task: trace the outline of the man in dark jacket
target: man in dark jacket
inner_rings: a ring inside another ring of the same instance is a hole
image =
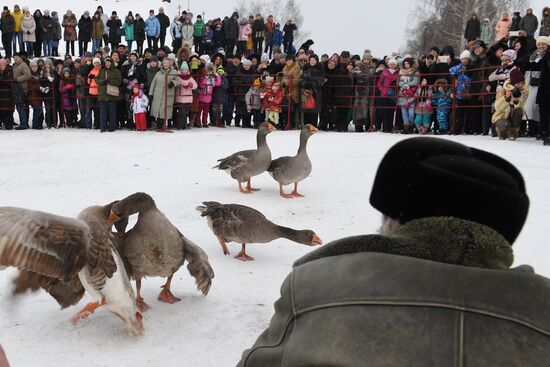
[[[466,43],[477,40],[480,35],[481,29],[481,25],[479,20],[478,19],[477,14],[474,13],[471,18],[467,23],[466,26],[464,36]]]
[[[533,10],[534,9],[531,8],[527,9],[527,14],[521,19],[519,27],[521,31],[525,31],[528,37],[530,38],[534,38],[535,33],[538,28],[539,24],[538,17],[533,14]]]
[[[283,38],[284,42],[284,49],[285,53],[289,54],[292,53],[292,54],[296,52],[293,45],[294,39],[294,32],[297,31],[297,27],[295,23],[294,23],[292,19],[289,19],[285,25],[283,29],[284,34]]]
[[[239,35],[239,22],[238,24],[239,14],[236,12],[234,12],[231,17],[225,21],[224,26],[224,31],[225,35],[226,45],[225,53],[228,55],[233,54],[237,39]]]
[[[281,289],[281,298],[275,303],[275,314],[269,326],[252,348],[244,352],[239,366],[414,366],[521,366],[540,367],[550,365],[550,280],[537,275],[529,265],[510,270],[513,259],[512,245],[521,230],[527,215],[529,203],[522,176],[512,164],[495,155],[443,139],[417,138],[403,141],[391,148],[380,164],[369,202],[386,216],[379,235],[357,236],[335,241],[299,259]],[[432,198],[419,194],[426,186],[436,190]]]
[[[4,47],[6,57],[12,57],[12,45],[13,35],[15,28],[15,20],[11,14],[7,6],[4,6],[1,17],[0,22],[0,30],[2,34],[2,43]]]
[[[435,61],[430,68],[430,73],[438,76],[437,79],[446,79],[450,84],[452,80],[452,77],[449,71],[451,67],[453,67],[460,64],[460,60],[456,60],[453,46],[447,45],[441,49],[440,57],[439,55]]]
[[[165,45],[166,33],[167,28],[170,27],[170,23],[171,23],[169,18],[164,12],[164,8],[160,7],[159,12],[156,17],[159,21],[160,25],[160,46],[162,49]]]

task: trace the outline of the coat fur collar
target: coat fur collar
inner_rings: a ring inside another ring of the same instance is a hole
[[[293,266],[298,266],[321,258],[360,252],[377,252],[410,257],[457,265],[493,269],[507,269],[513,264],[513,252],[511,244],[500,234],[487,226],[457,218],[447,217],[433,217],[415,220],[404,224],[389,236],[373,235],[350,237],[335,241],[299,259]]]

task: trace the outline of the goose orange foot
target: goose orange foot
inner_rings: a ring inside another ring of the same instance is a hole
[[[171,304],[181,301],[181,299],[176,297],[172,294],[170,290],[165,288],[165,289],[162,290],[159,295],[158,298],[159,301]]]
[[[248,179],[247,182],[246,190],[250,192],[256,192],[261,191],[261,189],[253,188],[251,186],[251,179]]]
[[[254,261],[254,258],[251,257],[246,254],[246,244],[242,244],[242,249],[237,256],[234,257],[234,258],[245,262],[248,261]]]
[[[87,305],[71,318],[71,322],[74,326],[75,325],[80,321],[85,319],[95,312],[96,309],[106,304],[105,300],[104,299],[100,302],[96,302],[88,303]]]
[[[151,308],[144,300],[142,297],[140,297],[136,299],[136,304],[140,312],[145,312]]]
[[[278,185],[280,186],[280,196],[286,199],[292,199],[295,197],[291,194],[287,194],[285,193],[282,185]]]

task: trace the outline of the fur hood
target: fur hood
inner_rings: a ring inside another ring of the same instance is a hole
[[[434,261],[449,264],[490,269],[509,269],[514,259],[512,246],[504,237],[491,228],[477,223],[457,218],[447,217],[434,217],[414,220],[406,223],[387,236],[371,235],[351,237],[335,241],[299,259],[294,265],[295,267],[318,259],[347,253],[364,252],[379,252]]]

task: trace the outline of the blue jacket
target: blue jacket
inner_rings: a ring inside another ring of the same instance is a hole
[[[150,16],[145,22],[145,27],[146,35],[150,37],[158,37],[160,34],[160,23],[158,19],[158,18]]]
[[[274,46],[278,46],[282,45],[283,41],[283,34],[281,30],[276,28],[271,32],[270,37],[270,44]]]
[[[466,99],[471,99],[471,97],[463,97],[463,94],[470,94],[471,84],[472,78],[465,72],[466,67],[461,63],[449,69],[449,71],[453,76],[458,74],[457,83],[457,87],[456,91],[457,95],[457,99],[461,100]]]

